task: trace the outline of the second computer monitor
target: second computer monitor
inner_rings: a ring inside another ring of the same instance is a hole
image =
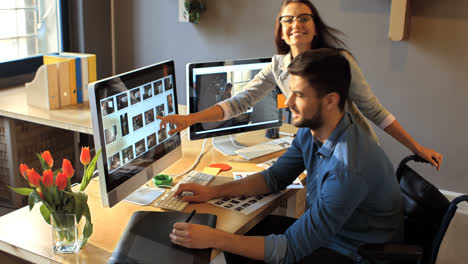
[[[271,58],[258,58],[252,59],[192,63],[187,64],[187,89],[188,113],[195,113],[208,108],[222,101],[230,98],[242,92],[247,84],[266,66],[271,63]],[[189,139],[193,140],[198,139],[223,136],[244,132],[281,126],[282,122],[282,114],[281,110],[277,108],[277,96],[279,89],[275,88],[262,99],[244,113],[228,120],[216,122],[200,123],[191,126],[189,130]],[[227,144],[232,143],[232,150],[221,150],[225,155],[233,155],[234,150],[242,147],[231,138],[223,140]]]

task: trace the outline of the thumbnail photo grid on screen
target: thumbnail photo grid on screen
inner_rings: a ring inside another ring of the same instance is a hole
[[[174,93],[172,76],[169,76],[143,85],[101,100],[100,101],[102,120],[109,172],[113,171],[139,157],[165,140],[169,137],[168,132],[176,127],[171,124],[160,129],[160,121],[156,116],[164,116],[175,113]]]

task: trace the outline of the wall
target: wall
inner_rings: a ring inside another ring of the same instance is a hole
[[[412,0],[412,14],[409,40],[400,42],[393,42],[388,39],[388,25],[391,1],[359,0],[314,1],[322,16],[328,24],[344,31],[350,50],[357,59],[373,91],[381,101],[397,118],[402,125],[420,144],[438,150],[444,154],[444,164],[439,172],[432,168],[417,165],[419,171],[438,187],[452,191],[468,193],[468,183],[465,166],[468,144],[465,135],[468,130],[467,117],[468,79],[468,58],[466,50],[468,43],[468,2],[463,0],[437,1]],[[271,56],[275,51],[273,43],[273,25],[281,0],[205,0],[208,10],[202,17],[199,25],[177,22],[177,0],[136,0],[132,1],[116,1],[116,54],[117,72],[122,72],[167,59],[175,59],[179,101],[185,104],[185,64],[189,62],[236,58]],[[410,151],[377,128],[382,146],[395,165]]]
[[[70,23],[68,27],[70,31],[70,51],[74,52],[89,53],[96,54],[97,74],[98,80],[112,75],[112,62],[111,29],[111,4],[110,0],[101,1],[89,0],[75,0],[69,2],[69,17]]]
[[[265,56],[270,57],[275,53],[273,41],[274,16],[278,10],[281,0],[263,0],[259,1],[243,0],[230,1],[226,0],[204,1],[208,8],[201,18],[200,24],[182,23],[177,22],[178,12],[178,1],[172,0],[139,0],[137,1],[116,1],[115,11],[116,43],[116,56],[117,72],[123,72],[164,60],[174,60],[176,67],[176,78],[179,94],[184,91],[185,81],[185,65],[190,62],[259,57]],[[179,102],[185,104],[185,98],[180,98]],[[250,7],[253,1],[254,7]]]

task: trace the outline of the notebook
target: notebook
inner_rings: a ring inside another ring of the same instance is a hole
[[[123,263],[185,263],[189,264],[210,263],[211,249],[191,249],[178,246],[173,244],[170,240],[169,235],[175,222],[184,222],[190,214],[189,213],[171,212],[138,211],[133,214],[114,251],[108,263],[110,264]],[[217,215],[205,214],[195,214],[190,221],[190,223],[207,225],[214,228],[216,225]]]

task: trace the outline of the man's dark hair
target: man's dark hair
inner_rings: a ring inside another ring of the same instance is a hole
[[[340,96],[339,108],[343,111],[348,95],[351,77],[349,62],[338,50],[329,48],[322,48],[303,52],[295,57],[288,67],[288,72],[293,75],[297,75],[307,80],[310,85],[315,88],[319,97],[335,92]]]

